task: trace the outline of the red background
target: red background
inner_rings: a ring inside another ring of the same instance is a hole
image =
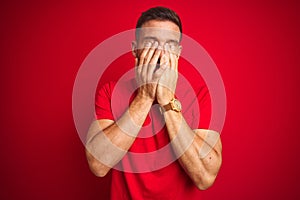
[[[134,27],[137,19],[141,12],[152,6],[163,5],[174,9],[181,16],[184,32],[199,42],[209,53],[216,63],[223,78],[227,94],[227,114],[225,126],[222,133],[223,147],[223,165],[214,186],[203,193],[203,199],[299,199],[299,158],[298,153],[299,137],[299,91],[297,83],[300,65],[299,56],[300,36],[299,29],[300,25],[299,14],[300,6],[297,1],[254,1],[250,3],[213,1],[208,2],[175,0],[171,1],[132,1],[83,2],[51,1],[1,2],[0,11],[1,35],[0,73],[1,105],[0,174],[1,180],[0,199],[108,199],[109,177],[97,178],[89,170],[85,157],[84,148],[76,132],[72,116],[72,90],[76,74],[82,62],[89,52],[102,41],[115,34]]]

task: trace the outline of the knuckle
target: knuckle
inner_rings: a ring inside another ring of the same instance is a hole
[[[152,60],[152,55],[147,55],[147,60],[146,58],[147,62],[150,62],[151,58]]]
[[[151,67],[155,67],[157,63],[157,60],[151,60],[150,63]]]
[[[145,54],[141,54],[140,59],[145,59]]]
[[[158,49],[160,48],[156,49],[155,54],[160,54],[162,50],[163,49]]]
[[[149,55],[148,55],[143,58],[147,61],[148,61],[149,57]]]

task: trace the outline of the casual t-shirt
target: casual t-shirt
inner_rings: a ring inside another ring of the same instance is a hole
[[[124,199],[162,199],[166,200],[171,199],[190,199],[199,199],[201,192],[194,184],[190,178],[185,172],[179,163],[173,151],[163,117],[158,105],[155,101],[145,121],[141,130],[128,152],[123,158],[112,170],[111,199],[121,200]],[[211,102],[208,90],[202,78],[196,72],[193,68],[185,68],[179,75],[175,96],[179,99],[182,105],[182,113],[186,121],[192,129],[208,129],[211,115]],[[108,119],[116,121],[126,110],[135,96],[137,87],[134,79],[123,81],[106,83],[98,89],[95,102],[96,114],[96,119]]]

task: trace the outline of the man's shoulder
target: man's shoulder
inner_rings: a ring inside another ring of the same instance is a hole
[[[129,90],[134,87],[135,87],[136,83],[134,79],[130,79],[128,80],[124,80],[116,81],[114,80],[102,83],[99,83],[97,87],[97,90],[103,90],[103,89],[107,90],[112,91],[116,89],[125,89]]]
[[[105,96],[117,98],[122,98],[123,100],[126,96],[130,96],[135,93],[136,83],[135,79],[128,79],[130,80],[111,81],[106,82],[98,85],[96,93],[96,95],[101,95],[105,94]]]

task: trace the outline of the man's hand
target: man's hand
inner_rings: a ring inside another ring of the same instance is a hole
[[[135,59],[136,78],[139,88],[138,92],[138,96],[142,97],[143,98],[147,98],[153,101],[155,100],[156,96],[156,94],[157,84],[162,75],[165,70],[165,67],[156,68],[157,66],[158,61],[161,56],[163,49],[161,46],[158,46],[158,42],[154,42],[153,44],[149,42],[145,44],[145,48],[142,51],[139,57]]]
[[[158,83],[156,97],[159,104],[163,106],[164,105],[168,104],[174,97],[178,76],[178,58],[176,54],[172,51],[170,50],[170,46],[166,43],[164,52],[162,53],[161,60],[161,67],[166,68]]]

